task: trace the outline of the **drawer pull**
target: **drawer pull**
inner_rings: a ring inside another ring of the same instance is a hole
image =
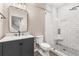
[[[21,45],[23,45],[23,43],[18,44]]]

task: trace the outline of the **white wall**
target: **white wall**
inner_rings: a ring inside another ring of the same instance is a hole
[[[4,21],[5,20],[1,19],[2,16],[0,15],[0,39],[3,37],[4,33],[4,24],[3,26]],[[0,13],[4,14],[3,13],[3,4],[0,4]]]
[[[64,37],[63,38],[64,41],[60,43],[62,44],[69,47],[74,49],[79,50],[79,46],[78,48],[79,44],[79,7],[78,10],[74,10],[72,11],[68,10],[70,9],[75,5],[77,4],[71,4],[66,6],[65,6],[59,9],[59,18],[61,23],[60,26],[61,24],[61,29],[62,33],[60,34]]]
[[[4,37],[3,36],[3,32],[4,34],[3,29],[3,21],[4,20],[0,19],[0,38]]]
[[[2,37],[3,36],[3,34],[5,35],[5,33],[8,33],[9,32],[9,14],[8,14],[8,8],[9,8],[9,6],[15,6],[15,7],[18,7],[27,11],[28,14],[28,30],[30,33],[34,35],[43,35],[44,34],[44,19],[45,19],[45,14],[44,15],[45,5],[42,4],[36,4],[32,6],[30,3],[29,4],[23,5],[18,3],[13,3],[13,4],[12,3],[5,3],[0,5],[0,11],[3,13],[4,16],[7,18],[5,19],[4,24],[3,24],[4,26],[0,25],[0,30],[2,30],[2,27],[5,27],[3,28],[3,31],[0,31],[0,37]],[[2,24],[2,22],[0,24]],[[44,7],[44,8],[43,7]],[[2,27],[1,26],[2,26]],[[4,33],[3,32],[4,32]],[[3,34],[2,33],[3,33]]]
[[[40,5],[38,4],[35,6],[36,5],[28,4],[27,8],[28,14],[28,29],[30,33],[36,36],[41,35],[45,34],[44,33],[44,24],[45,16],[44,9],[39,7],[36,7]]]

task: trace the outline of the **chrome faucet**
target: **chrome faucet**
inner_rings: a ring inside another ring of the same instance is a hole
[[[21,32],[19,30],[18,33],[19,37],[21,34]]]

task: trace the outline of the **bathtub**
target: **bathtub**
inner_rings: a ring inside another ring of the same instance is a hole
[[[79,51],[72,48],[66,46],[60,43],[56,45],[55,44],[55,48],[54,46],[55,50],[57,50],[57,53],[58,51],[60,55],[67,56],[79,56]],[[54,50],[53,49],[53,51],[54,51]]]
[[[51,51],[57,55],[58,56],[69,56],[59,50],[55,49],[56,48],[51,48]]]

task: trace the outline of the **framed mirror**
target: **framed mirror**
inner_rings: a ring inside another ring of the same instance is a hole
[[[16,32],[20,31],[21,32],[27,32],[27,11],[13,6],[10,6],[9,9],[9,24],[10,32]]]

